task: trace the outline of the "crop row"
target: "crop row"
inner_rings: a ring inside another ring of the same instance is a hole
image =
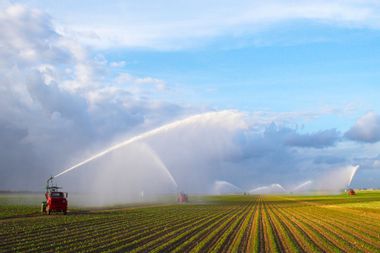
[[[325,200],[319,197],[314,199],[307,197],[302,198],[279,196],[229,196],[227,197],[213,197],[209,204],[195,205],[177,205],[119,210],[104,212],[95,211],[87,214],[42,216],[0,220],[0,252],[60,252],[70,251],[75,252],[190,252],[321,252],[380,252],[380,217],[376,210],[372,212],[363,212],[357,209],[330,207],[332,197]]]
[[[339,216],[329,212],[326,208],[314,205],[302,207],[290,207],[284,208],[272,201],[266,208],[272,215],[275,219],[279,218],[279,226],[282,222],[283,231],[276,233],[279,238],[283,237],[280,241],[287,243],[291,241],[292,252],[295,251],[294,246],[301,251],[321,251],[370,252],[379,252],[379,242],[376,238],[376,234],[379,235],[380,230],[374,231],[364,224],[357,223],[356,221],[352,222],[351,216]],[[286,234],[287,239],[283,238]]]
[[[223,216],[225,212],[231,212],[233,207],[219,207],[217,206],[212,208],[200,206],[196,206],[192,208],[172,206],[174,207],[166,209],[161,207],[153,208],[147,211],[147,212],[140,208],[138,216],[125,212],[121,215],[106,214],[98,215],[94,218],[85,219],[83,215],[79,222],[66,222],[62,221],[67,217],[59,216],[34,218],[33,222],[38,223],[44,223],[38,225],[39,229],[35,230],[31,228],[27,230],[30,219],[18,219],[15,221],[2,221],[9,227],[13,227],[13,230],[8,233],[2,227],[0,238],[0,251],[51,251],[64,250],[86,251],[103,246],[105,249],[116,248],[117,245],[124,247],[129,243],[132,248],[145,240],[149,240],[152,236],[159,238],[164,234],[175,228],[182,229],[187,225],[192,226],[198,221],[209,219],[213,215]],[[49,243],[46,243],[46,238],[49,238]],[[55,222],[60,219],[62,222]]]

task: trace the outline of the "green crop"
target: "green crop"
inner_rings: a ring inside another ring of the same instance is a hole
[[[329,196],[295,196],[291,195],[275,196],[266,195],[262,196],[195,196],[194,202],[182,205],[178,204],[139,206],[120,206],[116,208],[98,209],[73,209],[65,216],[61,214],[44,215],[39,212],[39,201],[34,204],[22,202],[23,196],[12,194],[0,194],[0,252],[171,252],[376,252],[380,252],[380,192],[372,191],[359,191],[356,196],[339,195]]]

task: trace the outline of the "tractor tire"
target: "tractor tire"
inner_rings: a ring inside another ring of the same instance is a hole
[[[42,214],[46,213],[46,207],[43,203],[41,206],[41,213],[44,213]]]
[[[65,216],[67,214],[67,210],[64,210],[63,213]]]

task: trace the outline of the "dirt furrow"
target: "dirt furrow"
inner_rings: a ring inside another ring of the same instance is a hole
[[[253,225],[255,214],[257,211],[257,204],[256,202],[254,206],[248,222],[248,226],[244,232],[243,237],[242,237],[238,247],[238,251],[241,252],[247,252],[249,251],[248,244],[249,246],[250,235]]]

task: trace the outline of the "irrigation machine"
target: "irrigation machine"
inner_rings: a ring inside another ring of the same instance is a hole
[[[68,192],[64,192],[60,191],[61,187],[58,187],[56,183],[54,181],[54,177],[51,177],[47,180],[45,196],[46,200],[42,202],[41,207],[41,212],[46,213],[50,215],[52,211],[53,212],[63,212],[66,216],[67,212],[68,202],[67,200],[68,196]]]

